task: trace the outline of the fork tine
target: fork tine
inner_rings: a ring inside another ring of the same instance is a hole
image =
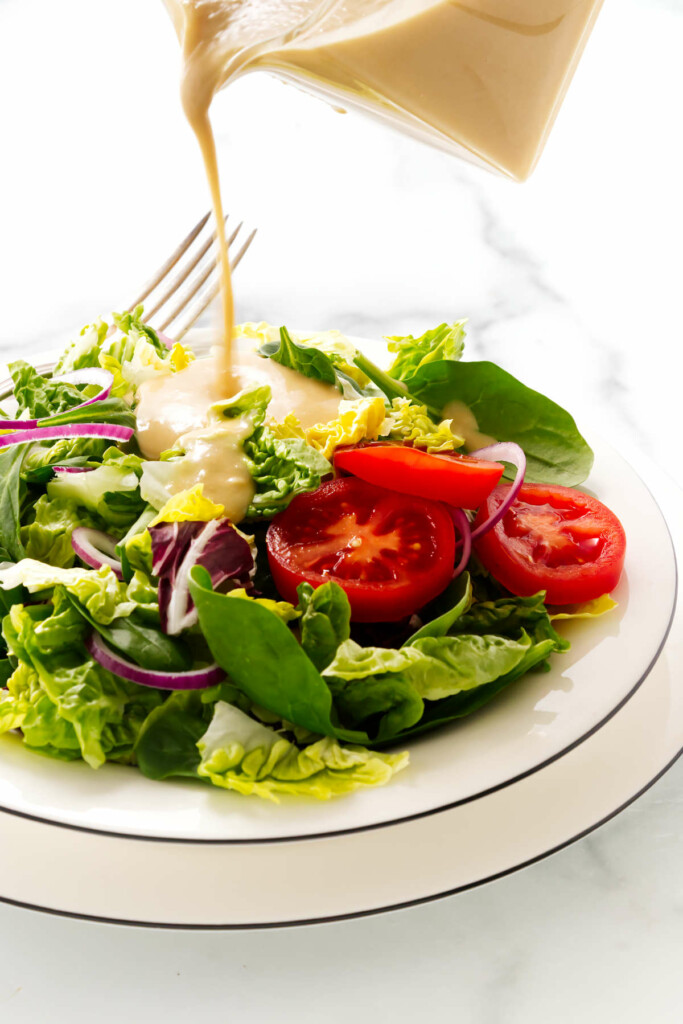
[[[148,322],[159,311],[185,281],[200,262],[215,242],[217,237],[215,231],[202,246],[194,257],[185,268],[180,271],[171,281],[168,287],[155,304],[150,310],[145,310],[145,317]],[[226,214],[223,223],[227,223],[230,214]],[[153,287],[150,291],[154,291]]]
[[[216,265],[215,260],[211,259],[208,266],[193,284],[192,288],[181,296],[177,304],[166,317],[158,329],[164,332],[170,323],[175,320],[199,291],[216,269]],[[232,233],[227,241],[228,247],[232,244],[243,226],[243,222],[240,222]]]
[[[156,274],[145,286],[142,292],[127,309],[132,310],[138,305],[157,287],[166,275],[176,264],[204,227],[210,216],[210,211],[208,211],[195,226],[166,261],[158,270]]]
[[[173,332],[174,340],[180,341],[220,292],[220,280],[211,285],[199,299],[197,305],[190,312],[188,317],[177,331]],[[234,271],[241,261],[257,233],[257,229],[253,229],[231,262],[231,269]],[[185,307],[184,305],[173,319],[180,315]]]

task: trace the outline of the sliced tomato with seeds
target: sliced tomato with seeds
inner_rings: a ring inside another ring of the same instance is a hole
[[[548,603],[559,605],[589,601],[613,590],[619,581],[625,560],[626,540],[624,529],[616,515],[597,499],[570,488],[559,486],[524,484],[512,505],[497,525],[475,541],[475,551],[485,567],[495,579],[514,594],[525,597],[545,589]],[[506,497],[507,485],[501,485],[494,490],[479,510],[475,527],[486,521]]]
[[[397,444],[372,443],[356,447],[337,450],[334,457],[335,468],[345,471],[377,485],[405,493],[441,501],[459,508],[477,509],[500,480],[504,469],[501,463],[481,460],[455,452],[431,453],[407,445]]]
[[[296,604],[298,584],[307,581],[315,587],[333,579],[344,589],[349,599],[354,621],[377,622],[397,621],[408,616],[441,593],[451,579],[455,555],[455,532],[450,514],[441,503],[395,492],[375,486],[354,477],[346,477],[324,483],[314,492],[297,495],[285,510],[274,517],[267,534],[269,564],[276,587],[284,599]]]

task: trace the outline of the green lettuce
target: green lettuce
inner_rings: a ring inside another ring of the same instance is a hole
[[[101,625],[110,625],[115,619],[129,616],[140,603],[131,597],[131,584],[126,584],[118,580],[110,567],[104,566],[96,570],[77,568],[64,568],[51,566],[27,557],[16,564],[0,569],[0,588],[8,591],[21,585],[31,594],[62,587],[79,601],[94,620]]]
[[[146,506],[140,492],[139,476],[142,472],[143,460],[136,456],[124,454],[114,448],[105,451],[101,465],[87,473],[66,474],[49,482],[46,487],[49,498],[66,499],[100,517],[109,532],[118,533],[125,532],[139,517]]]
[[[106,759],[130,761],[138,732],[150,710],[161,702],[160,693],[148,687],[141,687],[113,675],[90,658],[82,644],[90,627],[72,604],[63,588],[56,587],[51,603],[27,606],[15,605],[3,621],[3,635],[18,666],[10,680],[0,721],[12,728],[21,727],[26,742],[53,756],[72,757],[78,754],[93,767],[99,767]]]
[[[463,353],[465,334],[465,320],[450,324],[444,323],[416,338],[411,335],[401,337],[392,335],[387,337],[389,351],[396,354],[395,360],[387,372],[392,377],[398,380],[407,380],[415,375],[421,368],[429,363],[443,360],[448,361],[459,361]]]
[[[60,439],[48,444],[43,443],[27,446],[21,469],[21,476],[24,481],[33,484],[44,484],[53,478],[53,466],[87,467],[95,464],[101,460],[110,442],[102,439],[81,437]]]
[[[40,421],[49,418],[51,427],[77,422],[104,422],[135,427],[135,418],[127,404],[119,398],[110,396],[86,407],[78,408],[86,399],[94,397],[101,389],[99,385],[78,385],[52,378],[43,377],[36,369],[20,359],[8,365],[14,384],[14,392],[18,413],[27,413],[28,417]]]
[[[83,327],[78,337],[69,343],[55,366],[54,372],[56,376],[68,372],[84,368],[99,366],[99,354],[109,331],[109,325],[101,319],[94,324]]]
[[[56,567],[70,568],[74,564],[75,554],[71,542],[72,533],[75,528],[81,526],[100,528],[101,522],[67,498],[50,498],[46,495],[41,495],[33,507],[33,520],[21,528],[21,539],[26,557]]]
[[[326,737],[300,749],[273,729],[256,721],[238,708],[221,700],[216,704],[211,724],[196,744],[202,758],[197,769],[199,777],[208,779],[214,785],[246,795],[252,794],[275,801],[280,794],[305,795],[325,799],[367,786],[384,785],[408,763],[408,754],[381,754],[358,747],[342,747],[336,740]]]

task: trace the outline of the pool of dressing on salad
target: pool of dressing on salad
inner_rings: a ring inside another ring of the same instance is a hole
[[[239,522],[253,495],[252,481],[240,447],[250,424],[235,419],[231,431],[211,427],[209,406],[255,384],[270,383],[274,395],[268,415],[279,420],[292,411],[306,426],[336,418],[340,396],[336,389],[307,379],[266,359],[234,352],[233,297],[215,145],[208,109],[216,92],[246,68],[263,66],[320,82],[328,92],[370,97],[372,105],[403,114],[514,177],[523,178],[530,172],[552,123],[564,86],[600,6],[600,0],[440,0],[429,5],[424,0],[169,0],[165,0],[182,47],[181,97],[184,110],[198,141],[206,172],[215,217],[222,300],[222,343],[210,357],[168,377],[143,384],[138,412],[138,435],[143,452],[152,459],[182,436],[186,457],[176,490],[202,481],[207,496],[225,505],[228,516]],[[323,32],[306,32],[331,11]]]

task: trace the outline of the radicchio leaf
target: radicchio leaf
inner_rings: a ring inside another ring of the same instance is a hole
[[[227,518],[207,521],[185,521],[159,524],[150,528],[152,548],[152,571],[159,580],[158,595],[162,629],[166,634],[175,635],[195,624],[198,618],[189,590],[190,569],[198,564],[209,572],[214,590],[227,580],[233,580],[235,586],[248,586],[254,565],[253,556],[249,543],[232,525]]]

